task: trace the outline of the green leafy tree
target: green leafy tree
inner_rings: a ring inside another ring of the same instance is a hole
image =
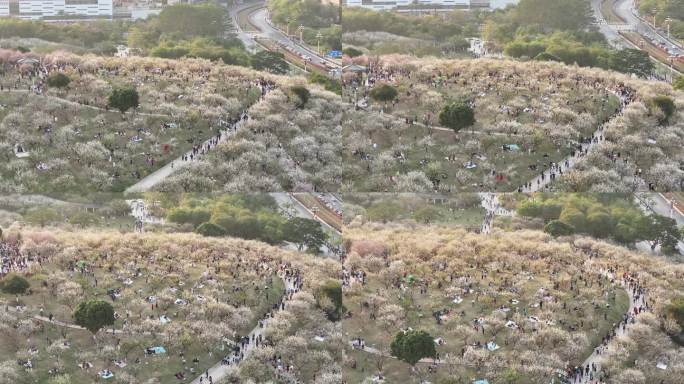
[[[293,25],[302,25],[306,27],[319,28],[329,27],[330,25],[339,23],[339,6],[336,2],[313,0],[268,0],[267,4],[271,12],[272,18],[275,22],[283,24],[289,20]]]
[[[296,244],[301,251],[305,246],[308,251],[314,253],[319,251],[320,247],[324,245],[328,237],[321,227],[321,225],[318,221],[306,218],[294,217],[285,224],[285,239]]]
[[[614,231],[615,224],[614,217],[610,213],[600,209],[599,207],[593,207],[588,210],[586,218],[587,222],[586,232],[595,237],[602,238],[608,238]]]
[[[128,46],[132,48],[149,49],[155,47],[158,43],[160,32],[154,28],[151,28],[151,26],[140,23],[139,25],[131,27],[128,31],[127,40]]]
[[[195,227],[199,226],[200,224],[208,222],[211,218],[212,214],[208,208],[202,207],[188,207],[185,206],[173,208],[168,212],[167,217],[168,221],[180,224],[191,224]]]
[[[550,53],[546,52],[542,52],[540,53],[534,57],[534,60],[539,61],[554,61],[559,62],[562,60],[561,59],[554,55]]]
[[[667,306],[666,313],[674,319],[679,325],[684,330],[684,297],[679,297],[672,300],[671,304]]]
[[[94,336],[102,327],[114,324],[114,309],[108,302],[101,300],[92,300],[79,303],[74,313],[74,317],[76,324],[88,329]]]
[[[30,288],[30,283],[26,279],[21,276],[14,274],[10,274],[4,277],[0,282],[0,288],[5,293],[14,295],[23,294]]]
[[[204,236],[210,236],[214,237],[225,236],[226,232],[225,228],[224,228],[219,225],[210,222],[206,222],[198,226],[195,231],[196,232]]]
[[[419,330],[410,330],[405,332],[401,331],[395,336],[390,345],[391,354],[401,360],[413,366],[424,358],[436,358],[436,352],[435,343],[432,336],[425,331]]]
[[[339,95],[343,94],[342,93],[342,85],[340,81],[316,72],[311,72],[308,77],[309,82],[312,83],[323,85],[326,90],[333,92]]]
[[[651,104],[653,108],[657,109],[662,112],[663,116],[659,120],[659,124],[666,124],[674,113],[676,108],[674,101],[671,97],[665,96],[656,96],[651,100]]]
[[[89,226],[95,225],[99,223],[100,217],[98,214],[85,211],[86,210],[78,210],[73,212],[68,215],[68,222],[74,225],[78,226],[82,228]]]
[[[673,84],[674,89],[680,90],[684,90],[684,76],[678,76],[673,82],[672,86]]]
[[[305,106],[308,101],[310,97],[310,92],[306,87],[302,86],[294,86],[290,88],[290,92],[296,96],[298,100],[297,104],[298,108],[302,108]]]
[[[645,78],[651,75],[655,67],[647,52],[637,49],[623,49],[612,52],[609,58],[609,68],[619,72],[632,73]]]
[[[129,204],[125,200],[121,199],[111,199],[107,204],[110,209],[114,215],[120,217],[124,217],[129,214],[131,210]]]
[[[61,219],[60,213],[56,210],[52,208],[48,207],[33,207],[28,210],[24,216],[25,219],[31,223],[40,225],[42,227],[49,223],[55,222]]]
[[[563,208],[561,204],[556,203],[553,201],[546,201],[541,207],[540,217],[542,217],[545,222],[559,218],[561,214]]]
[[[342,288],[339,280],[328,280],[318,288],[316,295],[318,306],[322,308],[330,321],[337,321],[341,319],[343,309]]]
[[[579,231],[583,233],[586,226],[587,222],[585,213],[581,210],[574,206],[565,206],[559,218],[560,220],[566,223],[571,225]]]
[[[515,41],[506,45],[504,52],[507,55],[516,58],[526,57],[529,58],[536,58],[541,55],[545,53],[546,45],[539,42],[535,42]],[[552,56],[554,55],[546,54]]]
[[[373,221],[386,223],[387,222],[396,219],[399,215],[405,208],[400,204],[398,202],[387,199],[388,200],[383,200],[372,205],[366,209],[366,216],[368,220]]]
[[[516,210],[518,215],[522,216],[531,217],[541,217],[542,211],[543,203],[537,200],[528,200],[521,202],[518,206]]]
[[[655,214],[648,217],[648,220],[644,220],[640,229],[645,238],[650,244],[652,250],[655,250],[657,246],[661,246],[661,251],[666,254],[676,254],[678,241],[681,239],[682,235],[675,220],[671,218]]]
[[[363,55],[363,52],[355,48],[351,47],[348,47],[343,49],[343,53],[348,56],[352,58],[357,57]]]
[[[571,225],[559,220],[553,220],[549,222],[544,226],[544,232],[548,233],[554,237],[571,235],[575,232],[575,228]]]
[[[139,104],[139,95],[136,89],[132,87],[122,87],[113,89],[109,96],[108,101],[109,107],[117,109],[124,113],[131,108],[137,108]]]
[[[431,205],[426,205],[415,210],[412,216],[414,220],[421,223],[428,224],[434,221],[439,218],[440,214],[439,209]]]
[[[389,102],[393,100],[398,96],[398,92],[395,87],[388,84],[381,84],[374,87],[370,92],[370,97],[375,100],[384,103]]]
[[[230,20],[227,16],[227,9],[217,4],[203,4],[199,5],[189,4],[177,4],[170,6],[164,7],[158,17],[158,26],[161,31],[166,34],[177,35],[185,37],[196,36],[216,37],[221,35],[225,31]]]
[[[592,9],[589,1],[583,0],[521,0],[513,11],[513,20],[520,25],[537,27],[546,32],[554,30],[581,30],[588,29],[591,23]]]
[[[252,67],[257,70],[266,71],[277,74],[286,74],[289,69],[289,64],[285,61],[284,54],[280,52],[260,51],[252,56],[251,61]]]
[[[71,80],[67,75],[61,72],[56,72],[49,75],[46,81],[48,86],[58,88],[63,88],[68,86]]]
[[[444,106],[439,115],[439,121],[441,125],[452,129],[457,132],[464,128],[472,126],[475,122],[475,118],[473,109],[470,106],[463,102],[455,102]]]

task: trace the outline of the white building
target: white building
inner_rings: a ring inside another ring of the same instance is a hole
[[[113,15],[113,0],[0,0],[0,17],[14,17],[24,19],[59,19],[60,17],[69,18],[111,18]]]
[[[489,8],[489,0],[346,0],[346,6],[351,7],[362,7],[377,10],[390,10],[402,7],[414,6],[429,8],[437,7],[442,8],[456,8],[460,9],[481,8]]]

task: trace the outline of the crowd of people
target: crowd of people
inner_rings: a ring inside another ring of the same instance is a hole
[[[143,258],[137,258],[117,266],[110,264],[114,257],[112,250],[101,250],[94,258],[82,259],[77,256],[65,265],[64,270],[70,280],[77,280],[96,289],[106,279],[108,287],[119,281],[122,287],[107,290],[113,302],[118,303],[115,308],[115,318],[122,323],[119,329],[106,331],[118,345],[127,337],[136,337],[137,333],[164,332],[164,321],[159,328],[143,331],[142,322],[163,318],[167,321],[183,322],[182,317],[178,312],[185,307],[200,305],[207,299],[200,294],[200,289],[206,285],[217,285],[219,277],[223,280],[230,279],[233,283],[225,283],[225,292],[235,292],[214,299],[236,307],[253,305],[246,301],[248,296],[241,292],[254,289],[256,296],[253,300],[273,302],[272,307],[256,321],[256,327],[242,336],[231,334],[222,335],[227,340],[234,340],[233,349],[219,361],[218,366],[234,366],[244,359],[253,348],[271,345],[262,332],[276,313],[287,308],[287,304],[303,287],[303,273],[289,263],[266,255],[259,258],[241,256],[242,250],[230,255],[219,249],[205,250],[200,245],[191,244],[187,250],[192,254],[199,252],[205,255],[197,266],[201,268],[206,262],[206,270],[187,292],[181,293],[175,287],[169,288],[186,299],[160,305],[159,299],[165,293],[137,289],[133,292],[126,288],[135,284],[136,280],[143,279],[146,287],[153,287],[159,276],[156,270],[164,275],[184,274],[182,266],[160,253],[152,253]],[[0,244],[0,259],[2,263],[2,276],[9,272],[23,272],[38,259],[27,256],[19,242],[2,240]],[[182,358],[182,369],[176,372],[176,376],[181,382],[195,376],[200,356],[186,356],[185,348],[179,346],[177,352]],[[72,320],[57,321],[63,315],[58,306],[51,305],[44,308],[23,308],[21,312],[43,315],[43,311],[51,311],[50,316],[44,320],[67,327]],[[286,364],[287,357],[275,356],[272,361],[275,374],[294,373],[292,364]],[[283,296],[275,300],[269,284],[277,274],[286,286]],[[142,298],[149,306],[136,313],[136,306],[130,306],[131,295]],[[201,382],[210,383],[220,377],[212,377],[213,367]],[[117,368],[105,362],[104,367],[116,375]],[[47,258],[41,262],[43,266],[49,266],[53,258]],[[210,357],[215,345],[206,345]],[[177,308],[175,313],[169,313],[170,305]],[[49,285],[61,284],[56,280]],[[143,363],[138,357],[135,364]],[[124,361],[118,368],[126,367]],[[185,285],[179,281],[178,287]],[[57,309],[56,316],[51,313]]]
[[[49,123],[36,131],[26,127],[24,141],[7,143],[23,147],[29,142],[45,141],[50,144],[53,158],[67,157],[66,161],[73,166],[106,171],[111,185],[121,180],[125,183],[142,178],[163,164],[174,160],[174,153],[180,146],[164,136],[172,135],[191,145],[190,155],[182,157],[189,160],[210,150],[237,128],[246,117],[246,110],[252,103],[264,98],[268,91],[279,87],[273,80],[248,74],[234,73],[220,67],[194,63],[184,65],[179,62],[160,61],[134,65],[115,60],[99,60],[91,61],[81,57],[52,55],[29,60],[30,56],[20,57],[0,50],[0,64],[6,69],[0,77],[0,86],[3,90],[24,91],[56,99],[59,106],[30,111],[44,114]],[[114,117],[110,123],[99,117],[96,123],[89,120],[87,114],[69,114],[69,110],[83,106],[100,110],[105,114],[109,109],[108,102],[109,86],[102,86],[102,80],[116,82],[125,78],[127,84],[135,85],[140,91],[140,107],[134,109],[133,122],[124,128],[118,129],[120,125]],[[66,73],[72,78],[69,87],[80,92],[53,90],[47,86],[47,78],[56,73]],[[99,156],[84,158],[74,147],[86,143],[90,144],[94,141],[101,143],[107,152]],[[62,146],[56,146],[63,125],[72,124],[74,133],[79,139]],[[46,174],[54,165],[54,160],[31,158],[37,164],[36,169]],[[197,115],[205,123],[192,122],[189,114],[181,111],[206,110],[210,106],[210,112]],[[241,105],[241,112],[231,103],[222,104],[221,97],[236,99]],[[79,126],[86,126],[88,135],[83,135]],[[42,148],[24,148],[41,154]],[[0,143],[8,139],[0,130]],[[40,132],[40,140],[33,139],[34,132]],[[109,137],[111,132],[115,132],[116,142]],[[21,180],[14,180],[15,184],[21,184]],[[158,87],[170,91],[159,91]],[[20,107],[16,113],[23,113]],[[135,116],[146,117],[137,120]],[[101,189],[107,186],[97,185]]]
[[[533,192],[543,190],[547,190],[551,187],[551,183],[574,166],[575,162],[588,154],[593,147],[604,140],[603,133],[605,126],[612,117],[599,125],[596,131],[587,137],[583,136],[573,146],[570,156],[559,162],[549,162],[548,168],[541,171],[541,173],[528,183],[518,187],[518,192]],[[618,98],[620,106],[618,111],[615,116],[622,115],[626,107],[633,102],[639,100],[636,92],[633,88],[621,83],[606,86],[606,91]],[[629,158],[625,157],[622,161],[627,162]],[[614,161],[612,152],[609,156]],[[595,86],[600,86],[598,81]],[[619,151],[616,157],[620,157]]]
[[[455,271],[449,268],[447,262],[433,262],[432,267],[433,273],[429,276],[419,277],[406,270],[401,276],[393,278],[391,283],[382,283],[389,290],[383,297],[402,297],[410,294],[415,306],[421,310],[430,309],[418,298],[430,296],[430,291],[445,290],[450,298],[455,290],[459,292],[454,301],[458,308],[446,307],[432,310],[438,329],[444,329],[442,337],[432,334],[439,346],[448,344],[447,336],[454,325],[450,318],[467,317],[465,307],[458,307],[459,303],[469,300],[473,303],[486,303],[494,307],[495,312],[513,312],[521,314],[531,322],[525,324],[517,323],[508,317],[505,327],[522,334],[539,331],[539,327],[552,326],[562,327],[569,332],[586,332],[587,328],[595,327],[597,321],[607,321],[607,311],[588,318],[576,317],[567,320],[561,314],[555,319],[535,315],[535,311],[545,311],[547,302],[559,312],[570,314],[588,306],[597,308],[615,305],[615,291],[621,287],[629,292],[630,302],[629,310],[622,318],[605,336],[583,366],[565,368],[562,374],[576,384],[603,384],[606,377],[601,375],[598,357],[607,349],[614,338],[626,332],[639,314],[650,309],[646,296],[647,291],[638,278],[638,274],[625,272],[618,278],[614,277],[618,270],[617,265],[606,270],[593,265],[598,255],[593,251],[586,253],[585,265],[586,273],[573,276],[570,281],[562,281],[561,272],[563,267],[548,265],[551,286],[539,289],[533,298],[523,297],[529,304],[525,307],[518,307],[518,300],[499,300],[499,294],[523,295],[521,285],[514,278],[502,277],[494,282],[490,276],[500,276],[508,266],[505,260],[499,263],[471,262],[472,271]],[[475,333],[480,334],[485,341],[475,340],[461,349],[461,358],[465,358],[467,349],[486,349],[494,351],[509,344],[505,338],[503,346],[496,345],[493,337],[488,338],[486,331],[497,327],[489,322],[489,317],[481,315],[473,320],[471,324]],[[369,275],[363,268],[344,265],[342,278],[344,290],[349,291],[353,285],[367,286]],[[370,321],[376,321],[374,313],[381,311],[376,303],[385,303],[384,299],[375,298],[362,302],[360,307],[350,306],[348,316],[369,316]],[[361,335],[355,335],[350,341],[351,347],[373,353],[383,353],[366,346],[366,338]],[[581,290],[592,286],[607,303],[601,304],[596,298],[586,303]],[[523,271],[515,273],[523,280],[532,279],[529,267],[522,267]],[[433,368],[435,372],[442,363],[449,364],[438,359]],[[390,268],[390,259],[385,259],[386,268]],[[584,248],[575,248],[575,252],[585,252]],[[446,328],[439,328],[447,323],[452,325]]]
[[[41,258],[31,254],[28,254],[21,249],[21,244],[17,241],[12,241],[0,240],[0,278],[1,278],[10,273],[25,273],[33,263],[41,263]]]
[[[429,128],[440,129],[437,116],[440,105],[423,105],[432,98],[420,99],[430,90],[434,90],[448,100],[455,97],[452,93],[460,94],[477,111],[480,105],[489,111],[492,96],[501,103],[498,107],[498,113],[487,114],[486,121],[479,122],[485,127],[480,133],[484,137],[497,134],[522,137],[531,135],[530,129],[542,131],[547,138],[550,134],[547,121],[554,118],[550,109],[551,105],[570,110],[579,116],[584,114],[596,117],[595,131],[590,131],[579,124],[563,134],[567,136],[554,141],[559,156],[567,150],[571,153],[566,159],[554,160],[547,154],[529,168],[538,173],[535,178],[521,185],[509,187],[525,192],[548,189],[550,184],[567,171],[596,144],[605,140],[602,131],[605,124],[624,110],[632,102],[640,99],[634,88],[618,80],[585,73],[571,73],[555,70],[543,70],[545,77],[530,76],[515,68],[478,69],[455,65],[453,69],[446,65],[433,67],[429,70],[418,69],[411,65],[400,65],[389,62],[370,62],[365,74],[357,76],[347,76],[344,82],[347,98],[359,108],[359,98],[367,105],[374,87],[378,84],[390,84],[397,87],[399,94],[391,103],[398,121],[403,121],[409,125],[420,124]],[[495,164],[502,163],[496,159],[505,153],[472,153],[457,168],[473,169],[477,167],[476,160],[486,155],[489,167],[483,177],[490,177],[498,183],[511,182],[512,175],[505,174],[511,164],[505,163],[506,170]],[[374,168],[369,165],[377,156],[377,148],[374,143],[373,149],[356,149],[353,154],[359,160],[367,162],[366,171],[372,173]],[[405,151],[395,159],[403,164],[392,169],[406,171],[407,156],[419,156],[411,162],[426,166],[429,162],[422,160],[422,151]],[[536,107],[529,96],[520,95],[517,97],[527,99],[530,106],[526,107],[517,104],[520,100],[510,100],[512,92],[519,89],[525,89],[542,98]],[[526,121],[533,120],[530,127],[524,122],[521,130],[495,132],[497,123],[508,121]],[[449,160],[463,158],[467,151],[446,154]],[[615,96],[619,101],[619,108],[615,112],[608,100]],[[520,153],[535,153],[534,145],[530,144]],[[395,175],[388,175],[389,181],[395,181]],[[376,143],[371,133],[371,142]],[[384,105],[377,108],[385,109]],[[415,137],[416,142],[421,138]]]
[[[206,372],[204,376],[212,382],[212,372],[217,372],[214,374],[220,377],[223,376],[219,372],[223,369],[219,367],[228,367],[232,365],[239,364],[253,349],[270,345],[270,343],[263,335],[263,330],[276,313],[286,309],[286,305],[288,301],[292,300],[294,294],[300,291],[303,285],[301,273],[296,269],[291,268],[291,266],[285,264],[280,266],[278,273],[285,283],[286,289],[284,295],[278,302],[273,304],[271,310],[258,320],[257,325],[249,334],[239,338],[239,342],[234,347],[232,353],[225,356],[221,359],[220,366]],[[277,376],[285,372],[294,372],[294,366],[284,363],[283,357],[275,355],[270,360]],[[199,383],[203,383],[204,378],[200,377]]]
[[[604,384],[608,378],[608,374],[601,370],[600,357],[607,352],[615,338],[628,332],[629,327],[636,322],[636,317],[642,313],[650,310],[646,297],[647,291],[641,284],[637,274],[632,274],[624,271],[618,280],[620,285],[627,290],[630,298],[630,307],[628,312],[624,314],[621,320],[618,324],[614,324],[614,328],[610,330],[603,336],[600,344],[594,348],[592,355],[588,357],[582,366],[570,367],[566,368],[566,376],[571,379],[573,384]],[[614,268],[610,268],[604,272],[605,276],[610,277],[613,284],[616,283],[615,275],[617,270]]]

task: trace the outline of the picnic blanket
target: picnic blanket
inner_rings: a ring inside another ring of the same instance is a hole
[[[158,346],[156,347],[150,347],[146,348],[145,353],[148,354],[162,354],[166,353],[166,351],[164,347]]]
[[[109,379],[114,377],[113,373],[111,371],[105,370],[104,371],[100,371],[98,374],[101,378],[105,379]]]

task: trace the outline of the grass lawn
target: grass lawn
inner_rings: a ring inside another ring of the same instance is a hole
[[[0,345],[0,360],[12,360],[21,357],[32,360],[34,369],[25,375],[20,383],[47,382],[50,368],[59,367],[60,372],[69,374],[72,383],[90,383],[98,381],[97,372],[104,368],[112,370],[115,376],[129,374],[142,381],[156,377],[163,383],[180,382],[173,376],[177,372],[184,372],[187,379],[195,378],[193,372],[201,372],[218,361],[228,352],[228,345],[212,345],[184,334],[183,327],[191,327],[195,311],[202,311],[202,304],[197,295],[204,294],[211,298],[213,288],[198,285],[203,277],[199,269],[181,279],[176,275],[154,275],[149,279],[141,277],[134,278],[131,284],[127,285],[102,272],[97,272],[94,277],[76,273],[72,280],[84,287],[86,297],[102,299],[111,303],[120,317],[114,324],[113,329],[130,329],[133,324],[156,324],[160,315],[165,314],[172,320],[171,324],[154,326],[155,332],[171,332],[171,334],[109,334],[101,330],[94,341],[89,331],[71,329],[48,323],[32,320],[38,328],[27,340],[18,333]],[[256,288],[260,286],[256,281],[223,281],[224,287],[242,287],[238,290],[226,289],[221,301],[247,306],[252,309],[253,317],[240,329],[234,329],[239,334],[246,334],[283,294],[286,287],[280,278],[273,277],[268,282],[268,298],[265,297],[266,290]],[[72,324],[73,304],[52,296],[47,288],[42,285],[42,281],[51,281],[47,275],[36,275],[31,278],[33,294],[20,297],[20,302],[27,308],[22,314],[10,313],[19,320],[37,314],[40,307],[44,308],[44,315],[53,314],[57,320]],[[178,290],[170,298],[179,297],[188,301],[187,305],[175,305],[164,298],[171,284]],[[167,354],[156,356],[145,356],[144,347],[163,346],[167,349]],[[151,303],[141,308],[144,298],[153,295],[164,301],[157,309],[151,309]],[[107,290],[121,288],[121,297],[113,301],[107,294]],[[80,369],[77,365],[83,361],[91,362],[94,367],[87,371]],[[15,297],[2,294],[0,300],[10,304],[15,302]],[[65,339],[69,341],[69,347],[59,348],[52,344]],[[113,360],[126,360],[127,366],[121,369],[114,364]],[[37,354],[27,354],[27,348],[38,350]],[[97,288],[93,286],[95,277],[99,282]],[[141,311],[139,319],[134,317],[137,311]],[[192,363],[192,358],[197,358],[200,363]],[[125,317],[129,325],[124,326]]]
[[[454,304],[444,289],[429,288],[428,293],[422,294],[417,287],[407,289],[403,294],[391,288],[391,294],[378,280],[370,280],[360,294],[345,295],[345,304],[353,315],[343,325],[347,337],[351,339],[358,337],[364,338],[366,346],[388,351],[390,342],[398,330],[385,325],[381,319],[369,319],[370,309],[365,305],[375,293],[403,309],[405,315],[404,326],[427,331],[435,338],[440,337],[447,343],[437,347],[438,354],[443,357],[447,354],[460,356],[466,340],[468,345],[478,341],[484,344],[494,340],[502,349],[488,353],[508,361],[515,360],[516,353],[521,353],[525,347],[517,344],[515,331],[502,325],[513,318],[526,333],[546,326],[562,328],[572,333],[582,333],[587,335],[589,342],[587,350],[577,356],[570,364],[580,364],[626,311],[629,304],[626,292],[610,288],[602,293],[595,287],[579,287],[579,293],[570,293],[561,289],[552,291],[559,301],[567,305],[566,309],[555,310],[551,313],[539,306],[540,300],[537,292],[554,284],[544,276],[522,275],[505,270],[501,270],[475,282],[476,291],[488,293],[464,296],[461,304]],[[407,364],[386,358],[387,364],[383,370],[390,383],[420,383],[416,375],[412,375]],[[487,373],[472,366],[449,367],[440,366],[435,374],[426,375],[432,383],[457,372],[458,377],[472,379],[486,377]],[[355,350],[354,354],[358,365],[356,369],[347,369],[352,376],[367,377],[377,372],[377,357]],[[484,319],[485,331],[463,338],[458,334],[459,325],[470,327],[478,319]],[[433,317],[433,313],[445,309],[450,311],[440,325]],[[526,319],[530,316],[538,316],[541,321],[537,324]],[[476,276],[478,270],[463,271]],[[502,305],[511,309],[507,312],[501,312]],[[507,287],[505,282],[514,282]],[[548,319],[551,323],[545,324]]]
[[[211,137],[215,136],[226,123],[259,100],[262,91],[255,84],[257,73],[246,69],[227,66],[203,67],[208,64],[140,58],[146,62],[119,62],[113,59],[73,57],[59,58],[70,63],[61,71],[72,79],[67,88],[43,88],[40,95],[28,89],[42,80],[35,75],[21,75],[17,69],[9,69],[0,76],[0,82],[5,90],[0,97],[0,146],[4,155],[0,157],[0,176],[5,182],[0,187],[1,193],[22,193],[27,191],[63,196],[71,196],[119,192]],[[112,89],[124,84],[134,86],[138,90],[140,106],[135,111],[130,110],[124,115],[107,107],[109,95]],[[13,156],[18,146],[29,153],[28,157]]]
[[[481,188],[499,191],[513,191],[536,176],[552,162],[559,162],[568,157],[581,138],[592,135],[599,124],[611,118],[619,107],[618,99],[604,90],[585,86],[575,86],[574,82],[561,82],[557,85],[547,84],[540,79],[537,88],[524,86],[525,80],[518,79],[495,82],[493,77],[478,78],[433,76],[429,85],[411,78],[398,77],[391,82],[399,94],[396,100],[388,104],[370,102],[369,110],[383,113],[369,112],[365,121],[359,120],[364,114],[350,111],[343,133],[353,151],[345,151],[346,160],[349,165],[345,175],[349,183],[346,189],[358,191],[391,191],[395,189],[396,177],[415,171],[423,172],[442,192],[472,191]],[[441,107],[451,100],[469,100],[473,105],[476,124],[457,133],[443,127],[427,128],[439,124],[438,117]],[[406,120],[418,122],[411,125],[406,124]]]
[[[80,194],[96,191],[119,191],[139,180],[136,171],[143,177],[189,150],[193,145],[217,134],[207,126],[165,128],[164,123],[175,123],[177,119],[148,116],[142,117],[133,122],[116,112],[101,112],[85,107],[55,108],[50,114],[54,121],[47,130],[43,129],[36,130],[32,117],[43,116],[41,109],[45,102],[45,97],[31,94],[3,93],[0,98],[5,116],[10,113],[21,118],[22,125],[12,132],[0,132],[0,141],[19,143],[31,156],[24,158],[9,158],[1,173],[4,178],[29,186],[32,191],[40,193],[61,193]],[[154,158],[154,164],[146,161],[150,157]]]

